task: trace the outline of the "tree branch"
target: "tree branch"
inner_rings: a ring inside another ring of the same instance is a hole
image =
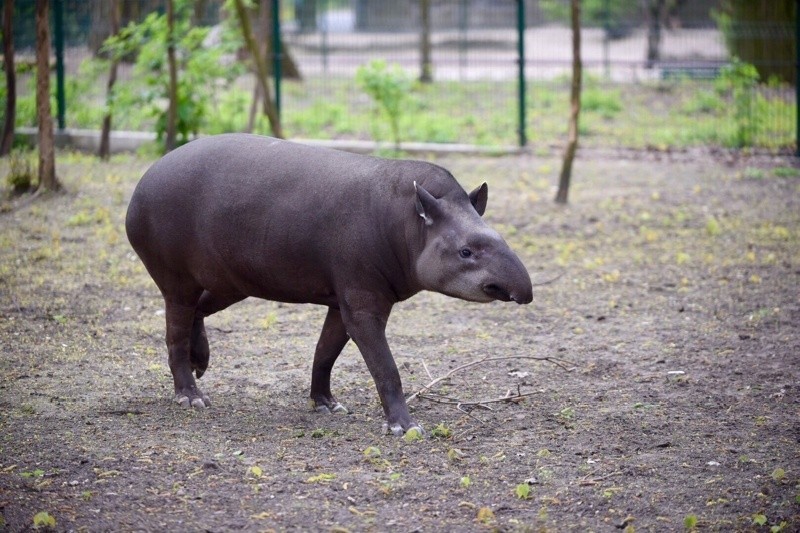
[[[407,398],[407,403],[428,391],[437,384],[449,378],[456,373],[463,370],[480,364],[498,361],[519,359],[526,360],[544,361],[549,362],[568,372],[574,370],[575,366],[573,363],[562,359],[551,357],[521,356],[503,356],[499,357],[489,357],[463,364],[451,370],[444,375],[435,379]],[[487,403],[495,403],[501,401],[508,401],[513,398],[518,397],[522,397],[522,395],[510,395],[507,393],[506,397],[480,402],[454,402],[460,405],[477,405]],[[525,396],[530,395],[535,393],[524,394]]]

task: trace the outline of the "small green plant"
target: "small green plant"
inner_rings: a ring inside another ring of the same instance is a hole
[[[687,531],[692,531],[696,529],[698,522],[697,516],[693,514],[690,514],[685,517],[683,522],[684,526]]]
[[[476,521],[485,525],[492,523],[495,519],[495,515],[492,510],[488,507],[481,507],[478,511],[476,517]]]
[[[786,474],[784,469],[779,467],[775,469],[774,469],[772,473],[771,474],[772,479],[777,482],[781,482],[785,477]]]
[[[336,478],[336,474],[330,473],[322,473],[315,476],[309,477],[305,482],[311,484],[316,483],[326,483],[331,481]]]
[[[448,439],[452,437],[452,431],[449,427],[442,423],[441,423],[434,427],[431,431],[431,437],[435,438],[444,439]]]
[[[558,416],[564,420],[570,420],[574,419],[575,415],[575,411],[573,407],[567,407],[563,409],[558,413]]]
[[[756,122],[757,114],[753,113],[752,105],[755,99],[755,90],[759,81],[759,75],[757,69],[751,64],[743,62],[735,57],[731,63],[722,68],[717,83],[718,90],[730,94],[732,100],[735,126],[735,136],[732,140],[733,145],[737,147],[753,146],[756,132]]]
[[[411,428],[404,434],[403,438],[405,442],[410,443],[418,441],[423,440],[423,436],[419,429],[415,428]]]
[[[412,86],[412,78],[399,65],[395,64],[388,65],[384,60],[376,59],[365,65],[359,67],[356,73],[356,82],[375,102],[385,114],[388,120],[396,150],[400,151],[400,136],[399,125],[400,117]]]
[[[25,152],[15,150],[11,152],[9,160],[9,172],[6,178],[7,184],[11,187],[14,194],[22,194],[32,189],[35,173]]]
[[[772,170],[773,175],[778,178],[795,178],[800,177],[800,169],[792,167],[777,167]]]
[[[42,511],[33,516],[33,525],[34,529],[47,528],[56,528],[56,519],[46,511]]]
[[[457,448],[450,448],[447,452],[447,457],[450,462],[456,462],[461,460],[467,455],[463,451]]]
[[[752,519],[752,523],[757,526],[763,526],[767,524],[767,518],[764,514],[758,513],[753,515]]]
[[[722,232],[721,227],[718,220],[714,216],[709,216],[706,221],[706,232],[709,236],[713,237],[717,236]]]
[[[515,490],[515,494],[518,499],[526,500],[530,498],[530,491],[531,491],[529,483],[521,483],[516,486]]]
[[[471,479],[469,475],[465,475],[467,476],[462,476],[459,483],[461,488],[465,489],[469,488],[472,483]]]
[[[614,90],[592,86],[589,86],[581,95],[581,109],[590,112],[596,112],[605,118],[610,119],[617,115],[623,108],[621,95],[619,90]]]
[[[375,459],[381,457],[381,450],[377,447],[373,446],[369,446],[363,451],[363,455],[369,459]]]
[[[387,496],[391,494],[393,490],[394,490],[402,485],[401,479],[403,474],[398,472],[394,472],[389,475],[388,479],[380,483],[379,489],[383,494]]]

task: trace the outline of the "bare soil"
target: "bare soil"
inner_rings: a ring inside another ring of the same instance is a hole
[[[126,156],[102,164],[92,157],[63,153],[56,164],[68,194],[5,201],[0,218],[0,530],[25,531],[52,518],[58,531],[286,531],[483,531],[679,531],[688,528],[716,531],[800,531],[800,179],[791,159],[722,160],[704,155],[609,157],[585,152],[575,165],[571,205],[559,208],[551,202],[559,162],[534,156],[438,159],[468,188],[487,180],[491,189],[487,219],[508,238],[540,285],[531,305],[468,303],[423,293],[397,306],[387,333],[409,394],[460,365],[488,357],[521,357],[478,364],[433,387],[433,392],[465,403],[530,392],[522,401],[458,406],[417,398],[409,404],[429,435],[415,442],[381,434],[382,414],[373,383],[357,350],[350,344],[334,369],[334,390],[352,415],[321,415],[307,405],[312,355],[325,309],[248,300],[208,319],[212,365],[200,382],[214,404],[206,411],[182,410],[174,403],[163,338],[163,306],[159,293],[127,243],[122,223],[134,183],[151,162]],[[559,357],[571,370],[523,357]],[[0,175],[7,174],[8,161],[0,161]]]

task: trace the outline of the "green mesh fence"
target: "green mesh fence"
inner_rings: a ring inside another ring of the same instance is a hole
[[[390,122],[356,79],[358,70],[378,59],[401,70],[409,82],[399,109],[399,133],[403,141],[509,146],[519,142],[517,0],[283,0],[280,5],[284,62],[298,71],[285,70],[282,82],[282,118],[286,135],[293,138],[391,140]],[[735,20],[737,1],[583,0],[582,20],[584,79],[581,145],[594,147],[678,149],[697,146],[758,147],[783,152],[795,149],[797,132],[795,2],[775,0],[752,1],[765,7],[748,21]],[[525,7],[526,136],[533,149],[562,146],[566,131],[571,53],[567,0],[526,0]],[[110,0],[65,0],[66,126],[99,130],[106,103],[107,62],[99,51],[109,31]],[[185,97],[190,114],[203,107],[192,132],[204,134],[246,130],[269,134],[269,126],[257,105],[254,109],[255,82],[244,50],[228,49],[205,61],[216,61],[228,74],[200,79],[210,63],[196,67]],[[147,81],[164,70],[164,59],[153,58],[149,73],[129,55],[119,68],[117,98],[113,101],[114,129],[151,131],[158,127],[157,107],[166,105],[156,94],[145,107],[136,96],[158,89]],[[35,124],[33,78],[33,0],[16,0],[14,32],[18,78],[18,126]],[[214,51],[236,27],[220,0],[176,2],[184,7],[189,27],[207,28],[200,51]],[[123,24],[142,22],[150,13],[164,13],[164,0],[119,0]],[[254,11],[253,24],[262,42],[269,39],[270,20]],[[425,71],[431,81],[419,81]]]

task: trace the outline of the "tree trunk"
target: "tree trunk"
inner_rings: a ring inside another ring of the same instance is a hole
[[[430,34],[430,0],[420,0],[420,20],[421,24],[420,39],[420,74],[419,81],[423,83],[432,83],[432,77],[431,43]]]
[[[266,114],[270,123],[273,135],[279,138],[283,138],[283,133],[276,107],[272,97],[268,80],[267,68],[258,45],[254,37],[252,30],[248,11],[246,9],[242,0],[234,0],[234,4],[244,40],[253,61],[257,80],[261,88],[261,95],[264,99],[263,103]]]
[[[167,120],[166,127],[165,152],[169,152],[176,147],[176,128],[178,99],[177,88],[177,69],[175,49],[174,16],[174,0],[167,0],[167,48],[169,75]]]
[[[661,28],[661,21],[664,10],[664,4],[665,0],[646,0],[646,10],[648,26],[646,68],[652,68],[656,62],[660,60]]]
[[[39,189],[47,191],[59,191],[62,187],[56,177],[55,168],[54,135],[50,101],[50,63],[49,0],[36,0],[36,48],[37,70],[37,86],[36,97],[38,121],[39,167],[38,171],[39,179]]]
[[[263,44],[260,48],[262,51],[264,60],[267,65],[267,70],[268,74],[272,74],[273,67],[270,58],[272,57],[271,12],[271,3],[267,0],[259,0],[258,15],[256,27],[253,31],[254,39],[259,43]],[[302,79],[298,66],[289,51],[285,42],[282,43],[281,74],[283,78],[298,81]]]
[[[108,5],[110,0],[89,0],[90,8],[90,24],[88,32],[88,47],[96,57],[106,38],[110,35]]]
[[[201,26],[205,20],[206,11],[207,11],[208,4],[207,0],[194,0],[193,12],[192,13],[191,22],[192,26]]]
[[[106,100],[106,113],[103,119],[98,156],[103,159],[108,159],[110,154],[110,136],[112,116],[113,96],[113,92],[117,77],[118,63],[118,58],[112,55],[107,85]],[[112,4],[110,7],[110,31],[112,36],[118,34],[120,27],[120,6],[118,0],[111,0]]]
[[[248,121],[245,130],[246,133],[252,133],[254,129],[255,124],[256,116],[258,112],[258,106],[259,102],[263,102],[263,98],[261,96],[261,87],[260,83],[256,83],[254,87],[250,110],[249,112]]]
[[[578,143],[578,133],[580,106],[582,71],[581,55],[580,0],[571,0],[572,49],[573,54],[571,91],[570,95],[571,109],[569,122],[568,141],[561,170],[558,189],[555,201],[561,204],[567,204],[570,183],[572,166]]]
[[[6,101],[5,118],[2,136],[0,143],[0,157],[9,154],[13,145],[15,122],[16,98],[16,82],[14,56],[13,33],[13,14],[14,0],[4,0],[3,27],[4,68],[6,79]]]

